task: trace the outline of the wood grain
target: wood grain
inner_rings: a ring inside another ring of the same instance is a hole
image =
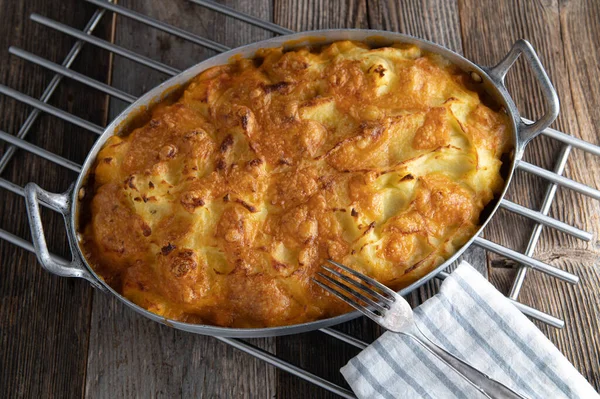
[[[595,232],[595,237],[591,244],[574,247],[559,243],[554,251],[546,256],[559,256],[562,265],[580,275],[582,282],[576,290],[564,290],[564,295],[558,294],[569,327],[568,334],[562,337],[554,331],[550,332],[553,338],[560,339],[560,348],[574,363],[588,380],[599,390],[600,384],[600,247],[599,235],[600,209],[597,202],[563,190],[560,199],[553,211],[556,216]],[[600,135],[597,122],[600,121],[600,83],[598,79],[598,67],[600,60],[600,52],[597,45],[597,39],[600,34],[600,4],[594,1],[568,2],[561,1],[559,5],[561,34],[568,73],[568,79],[571,90],[573,110],[566,111],[575,116],[577,123],[573,130],[574,134],[589,142],[600,144]],[[600,159],[576,150],[568,163],[568,175],[576,180],[600,189]],[[543,290],[543,286],[539,286],[533,282],[538,290]],[[581,207],[581,211],[573,212],[577,207]]]
[[[0,397],[82,397],[85,378],[92,288],[85,282],[53,276],[46,272],[37,264],[35,256],[4,241],[0,241]],[[48,72],[8,55],[8,45],[15,45],[58,62],[62,61],[74,42],[62,35],[29,21],[29,14],[35,11],[82,29],[93,12],[93,7],[81,6],[79,1],[67,0],[56,4],[43,1],[16,2],[0,0],[0,59],[0,82],[35,97],[39,96],[52,77]],[[95,138],[93,134],[49,116],[43,116],[34,124],[28,140],[46,149],[78,162],[82,161]],[[37,181],[42,187],[59,192],[66,189],[77,175],[29,153],[19,150],[2,177],[21,185],[29,181]],[[105,96],[93,93],[86,97],[79,96],[81,86],[65,81],[56,93],[52,102],[80,116],[100,124],[104,124]],[[23,198],[0,189],[0,227],[22,237],[29,238]],[[0,95],[0,129],[15,135],[31,108]],[[63,220],[60,216],[52,212],[44,212],[45,227],[53,251],[68,257]],[[79,70],[84,64],[87,73],[97,79],[105,80],[108,67],[107,60],[102,54],[85,50],[74,67]],[[108,25],[103,23],[96,32],[101,36],[106,34]]]
[[[599,54],[594,41],[600,33],[598,18],[600,14],[597,3],[543,1],[539,2],[507,2],[459,0],[464,52],[466,56],[480,63],[490,65],[499,60],[516,39],[525,38],[533,44],[558,92],[561,103],[561,114],[554,126],[561,130],[593,142],[598,142],[598,134],[592,119],[600,117],[597,110],[600,103],[597,78]],[[566,322],[565,330],[557,330],[538,323],[540,327],[567,357],[597,389],[600,385],[598,372],[599,328],[598,290],[600,286],[598,263],[600,252],[596,241],[598,236],[598,203],[565,189],[560,189],[550,215],[596,234],[593,242],[585,243],[551,229],[544,229],[535,256],[542,260],[581,276],[580,284],[573,287],[536,272],[529,272],[520,297],[521,301],[548,313],[564,318]],[[509,74],[508,87],[523,115],[533,119],[545,109],[542,95],[531,73],[521,60]],[[500,212],[486,232],[493,241],[521,250],[525,248],[533,223],[507,212]],[[517,173],[508,196],[516,202],[538,210],[548,183],[523,173]],[[600,187],[600,159],[573,150],[566,175],[595,187]],[[543,137],[535,139],[528,147],[525,160],[551,169],[559,148],[559,144]],[[514,272],[495,270],[490,273],[491,281],[505,290]],[[494,8],[494,18],[487,10]]]

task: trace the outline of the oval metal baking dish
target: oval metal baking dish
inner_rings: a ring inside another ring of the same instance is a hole
[[[35,249],[39,262],[48,271],[59,276],[84,278],[101,291],[111,294],[137,312],[153,320],[181,330],[205,335],[248,338],[274,336],[306,332],[341,323],[360,316],[358,311],[327,319],[287,326],[263,328],[232,328],[186,323],[166,319],[134,304],[107,285],[93,270],[84,258],[77,239],[78,192],[85,183],[86,177],[98,154],[107,139],[120,131],[141,109],[149,108],[175,89],[182,87],[195,76],[211,67],[228,63],[231,57],[252,58],[258,49],[282,46],[289,50],[306,45],[325,44],[341,40],[353,40],[379,46],[383,44],[400,43],[413,44],[428,52],[439,54],[482,83],[485,91],[494,97],[506,110],[512,123],[512,135],[514,150],[508,166],[503,190],[475,235],[450,258],[419,280],[401,290],[400,295],[407,294],[424,283],[449,266],[473,241],[493,216],[506,192],[517,164],[527,143],[553,122],[559,111],[559,102],[555,91],[535,52],[529,43],[523,40],[517,41],[503,60],[493,67],[482,67],[447,49],[428,41],[398,33],[372,30],[322,30],[277,37],[238,48],[218,55],[202,62],[163,83],[141,97],[112,122],[97,141],[88,155],[78,179],[65,193],[57,194],[48,192],[31,182],[25,188],[27,210]],[[524,55],[541,87],[548,109],[540,119],[528,126],[522,122],[518,111],[504,84],[505,74],[521,54]],[[51,257],[47,247],[40,216],[40,201],[64,216],[72,257],[71,262],[59,262]]]

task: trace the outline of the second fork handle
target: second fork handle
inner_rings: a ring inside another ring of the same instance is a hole
[[[495,380],[467,363],[463,360],[449,352],[432,341],[422,333],[419,336],[408,333],[403,333],[416,341],[432,354],[445,363],[470,382],[476,388],[485,395],[493,399],[503,399],[507,398],[522,399],[527,399],[526,397],[519,394],[503,384]]]

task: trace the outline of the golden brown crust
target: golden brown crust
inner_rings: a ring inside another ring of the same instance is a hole
[[[507,116],[482,104],[478,94],[465,86],[465,75],[440,57],[405,45],[370,50],[363,43],[337,42],[318,51],[269,49],[260,51],[260,61],[244,60],[207,70],[193,79],[178,102],[156,106],[150,121],[127,136],[110,138],[97,157],[90,217],[83,231],[83,247],[91,264],[109,284],[137,304],[170,319],[239,327],[256,327],[292,324],[339,314],[349,309],[310,281],[324,259],[333,258],[398,289],[424,275],[453,254],[476,230],[481,210],[503,186],[500,157],[511,143]]]

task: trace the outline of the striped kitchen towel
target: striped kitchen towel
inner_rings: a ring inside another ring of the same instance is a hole
[[[462,263],[443,283],[439,293],[415,309],[415,318],[420,328],[429,338],[454,354],[458,355],[475,367],[527,397],[548,399],[563,398],[600,398],[585,379],[531,321],[518,310],[480,274],[466,262]],[[484,396],[408,336],[387,332],[342,368],[341,372],[359,398],[477,398]]]

